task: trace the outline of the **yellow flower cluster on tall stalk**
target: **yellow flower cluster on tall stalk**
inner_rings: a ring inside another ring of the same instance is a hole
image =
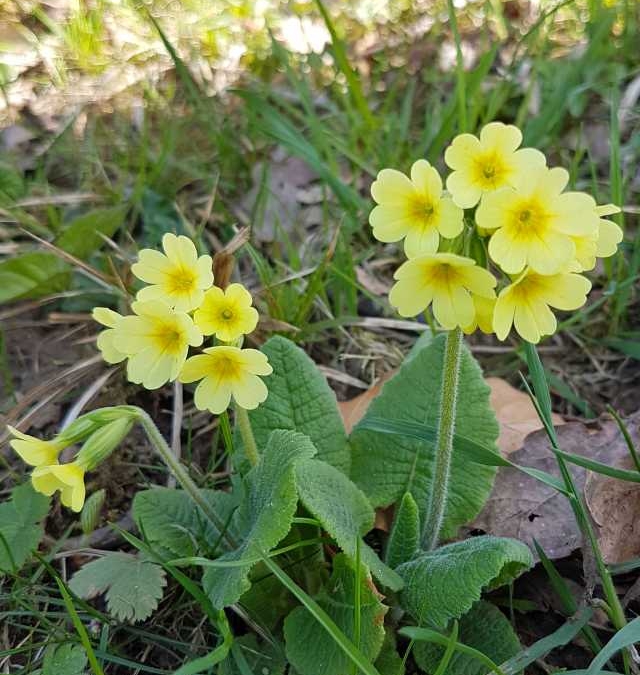
[[[534,343],[556,331],[557,322],[552,310],[576,310],[584,304],[592,283],[581,273],[594,268],[597,257],[613,256],[623,236],[620,227],[604,217],[621,211],[613,204],[600,206],[586,193],[566,190],[570,176],[564,168],[548,168],[545,156],[534,148],[521,148],[522,134],[516,126],[493,122],[482,128],[479,137],[467,133],[457,136],[445,152],[444,161],[452,171],[446,179],[446,193],[439,172],[424,159],[415,161],[408,176],[394,169],[381,170],[370,191],[376,204],[369,217],[375,238],[386,243],[403,240],[407,260],[397,269],[389,299],[400,315],[412,318],[431,307],[436,321],[447,330],[459,327],[468,334],[477,328],[486,333],[495,333],[500,340],[506,339],[513,327],[524,340]]]
[[[131,306],[133,314],[123,315],[104,307],[93,308],[93,319],[106,328],[97,337],[97,344],[105,361],[111,364],[126,362],[127,379],[148,389],[155,389],[176,380],[186,383],[198,382],[193,400],[197,408],[221,415],[234,400],[236,406],[245,410],[254,409],[267,399],[268,391],[261,377],[271,375],[272,369],[265,354],[255,349],[242,347],[244,336],[254,331],[259,320],[250,292],[237,282],[224,289],[213,285],[212,257],[198,254],[195,245],[189,238],[168,233],[162,237],[163,252],[149,249],[141,250],[131,270],[136,277],[147,284],[140,290]],[[24,462],[34,467],[31,477],[34,488],[49,497],[59,490],[63,504],[75,511],[81,511],[85,498],[84,473],[95,468],[123,439],[133,422],[126,413],[122,416],[94,426],[78,425],[47,442],[10,428],[13,438],[11,445]],[[72,461],[61,464],[59,458],[62,450],[80,441],[85,443]],[[212,343],[200,353],[189,356],[189,350],[204,345],[205,337]]]

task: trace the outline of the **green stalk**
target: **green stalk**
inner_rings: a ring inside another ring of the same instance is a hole
[[[444,356],[439,419],[436,441],[435,456],[431,489],[422,536],[423,547],[427,550],[433,550],[437,546],[447,504],[456,416],[458,383],[459,377],[462,342],[462,331],[457,328],[447,333]]]
[[[239,406],[236,406],[236,420],[243,442],[245,455],[252,466],[258,465],[259,457],[259,453],[251,425],[247,410]]]

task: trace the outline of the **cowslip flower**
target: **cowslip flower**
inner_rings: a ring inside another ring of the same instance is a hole
[[[468,335],[472,333],[477,329],[486,334],[491,334],[493,331],[493,315],[496,301],[495,297],[491,298],[485,297],[475,294],[472,295],[475,312],[474,320],[468,325],[463,327],[463,332]]]
[[[57,463],[59,454],[67,445],[66,441],[55,438],[51,440],[42,440],[36,437],[26,434],[7,424],[8,431],[15,437],[8,443],[26,464],[36,467],[53,464]]]
[[[272,368],[265,354],[255,349],[242,349],[232,346],[221,345],[205,349],[204,353],[189,358],[182,369],[179,378],[182,383],[189,383],[201,380],[195,389],[194,401],[198,410],[208,410],[216,415],[226,411],[233,397],[238,406],[248,410],[254,409],[267,398],[268,391],[266,386],[259,376],[265,376],[272,373]]]
[[[371,195],[378,205],[373,209],[369,217],[369,221],[373,228],[373,236],[381,242],[395,242],[404,238],[404,249],[409,258],[425,253],[435,253],[438,248],[440,235],[447,238],[453,238],[459,235],[463,228],[463,211],[447,196],[443,196],[442,181],[436,169],[425,160],[419,160],[412,164],[410,178],[395,169],[382,169],[371,187]]]
[[[593,198],[585,193],[575,192],[562,193],[569,180],[569,173],[561,168],[550,169],[542,167],[514,179],[514,188],[507,188],[485,195],[476,212],[476,224],[486,230],[495,230],[489,242],[488,250],[491,257],[507,274],[518,274],[528,267],[541,274],[551,275],[560,272],[574,259],[576,251],[572,236],[592,235],[597,232],[598,219]]]
[[[252,297],[245,287],[238,283],[229,285],[225,290],[215,286],[206,291],[202,303],[194,314],[194,321],[196,325],[204,335],[214,335],[223,342],[233,342],[241,336],[252,332],[256,327],[258,320],[258,311],[252,307]]]
[[[472,259],[448,253],[437,253],[430,255],[424,255],[409,260],[400,266],[394,276],[397,281],[391,290],[389,299],[401,316],[408,317],[415,316],[432,304],[434,316],[443,328],[450,330],[458,326],[463,328],[472,324],[476,318],[473,294],[492,300],[495,296],[496,280],[490,272],[478,266]]]
[[[136,301],[131,305],[135,315],[124,316],[115,324],[113,342],[116,349],[127,356],[127,376],[130,381],[142,385],[148,389],[156,389],[168,382],[176,379],[186,359],[189,346],[200,346],[204,338],[188,314],[172,309],[162,301],[155,300],[144,302]]]
[[[125,354],[116,349],[114,343],[115,331],[115,327],[118,321],[123,318],[120,314],[108,308],[102,307],[94,307],[92,314],[93,319],[98,323],[106,327],[106,330],[101,331],[97,338],[97,346],[101,353],[103,358],[107,363],[114,364],[120,363],[127,358]]]
[[[52,496],[56,491],[60,491],[62,504],[76,512],[81,511],[84,504],[86,493],[84,479],[85,469],[81,466],[73,462],[68,464],[58,465],[42,466],[34,469],[31,476],[32,484],[35,490],[47,496]]]
[[[453,171],[447,179],[446,186],[456,204],[464,209],[474,207],[480,200],[482,196],[506,186],[513,186],[517,176],[525,176],[530,170],[546,165],[546,159],[541,152],[532,148],[518,149],[522,142],[522,134],[517,127],[493,121],[482,128],[479,139],[475,136],[467,133],[458,135],[444,153],[445,162]]]
[[[134,275],[142,281],[151,285],[140,290],[136,296],[139,301],[162,300],[178,311],[188,312],[199,306],[202,301],[205,292],[213,283],[212,258],[208,255],[198,256],[194,243],[186,236],[178,236],[168,233],[163,236],[162,242],[164,253],[151,249],[144,249],[140,251],[137,262],[131,268]]]
[[[500,292],[494,309],[493,328],[499,340],[505,340],[513,325],[521,337],[532,343],[537,343],[544,336],[553,334],[557,327],[557,321],[550,307],[561,310],[576,310],[585,304],[587,295],[591,287],[591,282],[585,277],[575,273],[562,273],[554,275],[541,275],[531,270],[528,270],[514,282]]]
[[[587,271],[593,269],[596,263],[596,258],[610,257],[616,253],[618,244],[623,240],[623,230],[614,222],[603,217],[620,212],[620,208],[612,204],[595,207],[599,219],[597,231],[588,235],[576,236],[571,237],[576,249],[575,259],[569,267],[569,271]]]

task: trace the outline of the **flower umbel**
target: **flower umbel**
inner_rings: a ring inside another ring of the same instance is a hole
[[[95,307],[92,312],[92,316],[95,321],[106,327],[106,330],[101,331],[97,339],[97,345],[101,353],[103,358],[107,363],[114,364],[120,363],[127,358],[126,354],[119,351],[114,347],[115,327],[118,321],[123,318],[120,314],[108,308],[102,307]]]
[[[574,258],[577,250],[571,236],[593,235],[597,232],[598,219],[593,198],[585,193],[575,192],[562,193],[569,180],[569,173],[561,168],[549,169],[542,167],[520,176],[514,182],[514,188],[508,188],[486,195],[477,210],[476,219],[478,226],[487,230],[496,230],[490,240],[488,249],[491,257],[507,274],[518,274],[527,266],[540,274],[550,275],[560,273]]]
[[[219,340],[229,343],[234,341],[243,335],[251,333],[256,327],[258,320],[258,311],[252,307],[252,297],[245,287],[238,283],[229,285],[225,290],[215,286],[206,291],[203,302],[194,313],[194,322],[204,335],[215,335]]]
[[[440,235],[447,238],[453,238],[459,235],[463,228],[463,212],[449,197],[443,195],[442,181],[436,169],[425,160],[418,160],[412,165],[410,178],[399,171],[392,169],[382,169],[371,187],[371,193],[377,205],[370,214],[369,221],[373,228],[373,237],[384,242],[395,242],[404,238],[404,249],[409,258],[425,253],[435,253],[438,249]]]
[[[550,307],[562,310],[575,310],[585,304],[587,294],[591,287],[590,281],[583,276],[573,273],[562,273],[555,275],[541,275],[529,269],[519,279],[502,290],[498,297],[494,311],[493,326],[499,340],[505,340],[513,324],[521,337],[532,343],[538,343],[542,336],[553,334],[558,326]]]
[[[198,256],[194,243],[189,238],[166,233],[162,240],[164,254],[152,249],[144,249],[140,251],[138,261],[131,268],[134,275],[141,280],[151,285],[140,290],[137,295],[139,301],[162,300],[178,311],[188,312],[199,306],[202,301],[205,292],[213,283],[212,258],[208,255]]]
[[[249,410],[254,409],[267,398],[268,391],[266,386],[259,376],[265,376],[272,373],[272,369],[265,354],[255,349],[242,349],[232,346],[216,346],[204,350],[203,354],[189,358],[182,369],[179,378],[182,383],[189,383],[201,380],[196,388],[194,399],[196,407],[201,410],[207,409],[216,415],[226,411],[233,397],[238,406]]]
[[[116,349],[128,357],[127,374],[129,380],[142,385],[148,389],[155,389],[170,381],[175,380],[186,359],[189,346],[200,346],[204,338],[188,314],[174,310],[160,300],[142,302],[134,302],[132,306],[135,316],[125,316],[116,323],[113,343]]]
[[[476,311],[473,299],[474,294],[489,299],[495,298],[496,280],[490,272],[476,265],[475,261],[469,258],[447,253],[439,253],[413,258],[401,265],[394,275],[397,282],[391,290],[389,297],[391,304],[396,307],[401,316],[409,317],[417,315],[432,303],[434,316],[443,328],[450,330],[458,326],[463,328],[471,325],[476,319]]]
[[[513,186],[517,177],[525,175],[532,169],[547,165],[543,153],[531,148],[518,149],[522,141],[522,134],[517,127],[493,121],[482,128],[479,138],[467,133],[458,135],[445,152],[445,162],[453,171],[446,181],[446,185],[456,204],[463,208],[470,208],[476,205],[484,195],[506,186]]]

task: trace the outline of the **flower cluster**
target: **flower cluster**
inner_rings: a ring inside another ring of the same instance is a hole
[[[132,305],[133,315],[123,316],[107,308],[97,307],[93,313],[94,319],[106,328],[98,337],[97,343],[106,362],[115,364],[127,360],[127,379],[148,389],[155,389],[175,379],[185,383],[200,381],[195,392],[196,408],[218,414],[226,410],[232,399],[242,408],[254,409],[267,398],[267,389],[260,376],[269,375],[272,371],[266,356],[258,350],[242,348],[243,336],[255,330],[259,315],[252,305],[252,296],[241,284],[235,283],[223,289],[213,285],[212,258],[207,255],[198,256],[194,243],[188,237],[165,234],[162,241],[164,252],[148,249],[140,251],[138,260],[132,267],[133,274],[147,285],[139,291]],[[188,359],[189,347],[201,347],[208,336],[213,336],[216,343]]]
[[[375,238],[386,243],[403,240],[408,260],[397,269],[389,300],[402,316],[414,316],[431,306],[435,318],[444,329],[462,328],[468,334],[477,328],[505,340],[513,325],[523,338],[533,343],[555,332],[557,325],[552,309],[575,310],[584,304],[592,283],[580,273],[594,268],[597,257],[611,257],[622,239],[622,229],[605,217],[621,210],[613,205],[597,206],[593,198],[585,193],[566,190],[570,175],[562,168],[548,168],[544,154],[532,148],[521,148],[522,134],[517,127],[496,122],[486,125],[477,137],[467,133],[457,136],[445,152],[444,161],[452,171],[446,181],[446,193],[439,172],[425,160],[414,162],[409,177],[392,168],[380,171],[370,190],[377,205],[369,216]],[[466,220],[465,209],[476,209]],[[500,274],[501,284],[491,271],[490,267]]]

